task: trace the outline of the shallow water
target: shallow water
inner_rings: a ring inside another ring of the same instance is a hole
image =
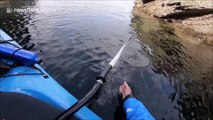
[[[156,119],[203,119],[212,118],[213,110],[212,104],[213,102],[213,82],[211,74],[212,72],[212,50],[204,46],[190,45],[185,42],[180,42],[178,37],[172,33],[172,29],[162,26],[163,33],[152,30],[149,24],[140,23],[134,19],[131,13],[133,5],[133,1],[29,1],[19,0],[1,5],[1,19],[0,27],[8,33],[14,38],[23,46],[27,48],[34,44],[36,44],[31,50],[39,54],[45,63],[46,71],[52,75],[59,83],[71,93],[78,98],[82,98],[91,88],[94,85],[96,76],[106,67],[108,63],[132,33],[132,28],[136,28],[135,24],[142,24],[150,29],[141,30],[137,29],[140,39],[134,38],[129,44],[120,61],[112,71],[108,77],[108,81],[104,86],[98,97],[91,102],[88,106],[103,119],[119,119],[121,114],[118,97],[118,86],[125,80],[129,82],[134,92],[135,97],[142,101]],[[203,49],[203,54],[197,54],[196,49]],[[27,11],[21,13],[16,10],[20,8]],[[142,22],[149,23],[150,21],[144,18]],[[11,8],[11,13],[5,8]],[[199,55],[199,57],[194,56]]]

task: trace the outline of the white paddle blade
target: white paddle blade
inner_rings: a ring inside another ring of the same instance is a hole
[[[135,33],[133,33],[130,37],[121,48],[114,58],[113,58],[109,64],[113,67],[115,66],[122,54],[122,53],[129,42],[133,37],[134,35],[135,37]]]

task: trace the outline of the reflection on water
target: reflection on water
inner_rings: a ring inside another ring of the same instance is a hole
[[[29,42],[31,39],[31,35],[29,32],[29,26],[32,26],[31,20],[35,13],[30,11],[22,12],[14,12],[15,9],[26,9],[28,5],[28,7],[33,7],[34,4],[35,6],[36,1],[26,2],[28,1],[22,0],[21,0],[18,2],[11,0],[9,1],[0,1],[0,6],[1,4],[0,10],[1,16],[1,20],[0,25],[2,30],[3,29],[15,39],[18,40],[19,44],[24,46],[23,47],[26,49],[31,49],[34,45],[34,43],[29,43]]]
[[[181,41],[179,36],[177,36],[175,30],[169,27],[163,23],[152,19],[144,18],[140,20],[136,17],[132,18],[131,12],[134,1],[33,1],[23,0],[15,1],[11,0],[3,4],[0,0],[1,7],[0,9],[1,17],[0,27],[8,33],[26,49],[30,49],[40,55],[45,62],[46,70],[64,87],[71,93],[78,98],[83,97],[91,88],[94,85],[96,76],[100,73],[130,35],[132,30],[130,23],[137,32],[139,40],[136,38],[130,43],[124,53],[120,62],[112,71],[108,77],[108,81],[104,86],[98,97],[89,104],[90,108],[104,119],[116,119],[120,118],[120,108],[118,97],[118,86],[125,80],[129,82],[134,92],[135,97],[142,101],[157,119],[191,119],[195,118],[200,119],[205,119],[212,118],[213,110],[213,96],[212,59],[212,49],[204,46]],[[24,12],[15,12],[7,13],[7,8],[16,9],[23,9],[32,8]]]
[[[181,33],[181,39],[176,35],[177,31],[167,26],[161,21],[144,17],[145,18],[139,18],[135,17],[132,21],[133,28],[136,28],[140,36],[142,42],[151,46],[154,50],[153,65],[152,70],[156,73],[165,76],[174,90],[169,92],[168,97],[172,103],[176,103],[173,108],[177,110],[181,113],[177,113],[180,119],[209,119],[213,117],[213,111],[212,107],[213,99],[213,92],[212,94],[213,86],[213,53],[212,48],[202,45],[198,44],[190,43],[185,35]]]
[[[7,8],[4,7],[0,9],[2,14],[0,27],[15,39],[23,46],[27,45],[27,49],[33,44],[35,44],[31,50],[39,54],[45,63],[46,70],[66,89],[71,93],[78,98],[83,97],[91,88],[94,84],[97,75],[105,68],[107,64],[123,44],[125,40],[129,37],[132,30],[130,25],[131,17],[131,10],[133,5],[133,1],[58,1],[33,1],[23,0],[15,1],[11,0],[9,6],[12,10],[17,9],[21,9],[34,8],[35,11],[15,12],[7,13]],[[114,110],[108,111],[99,106],[97,110],[92,108],[96,113],[100,111],[100,116],[106,119],[113,119]]]

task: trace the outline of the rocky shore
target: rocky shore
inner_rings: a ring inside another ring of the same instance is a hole
[[[133,14],[137,16],[141,16],[148,15],[156,18],[161,19],[172,25],[175,29],[193,37],[196,42],[201,43],[205,43],[203,44],[213,45],[213,4],[212,0],[136,0],[133,12]]]

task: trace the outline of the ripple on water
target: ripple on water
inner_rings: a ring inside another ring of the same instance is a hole
[[[129,43],[127,48],[126,49],[125,53],[123,53],[122,61],[126,62],[128,64],[133,67],[145,67],[149,65],[149,59],[145,56],[145,52],[143,51],[142,50],[142,46],[140,44],[139,45],[137,41],[135,41],[130,43]]]
[[[25,45],[31,42],[37,44],[32,50],[38,53],[46,63],[46,70],[64,87],[71,93],[78,98],[82,97],[91,89],[95,82],[96,76],[105,68],[108,63],[118,51],[125,41],[129,36],[131,20],[132,1],[53,1],[39,1],[34,5],[42,10],[37,12],[18,13],[10,14],[3,13],[4,20],[2,26],[11,36]],[[106,83],[103,87],[99,97],[92,102],[91,109],[104,119],[114,119],[116,109],[119,105],[118,96],[118,87],[124,81],[129,82],[133,89],[136,98],[142,101],[152,114],[158,119],[192,119],[199,115],[199,116],[207,118],[212,108],[212,77],[210,76],[212,72],[212,64],[204,64],[212,61],[208,54],[203,52],[204,55],[198,53],[202,52],[205,48],[197,47],[197,51],[193,51],[194,47],[187,52],[187,47],[183,46],[175,39],[171,39],[168,34],[161,31],[152,31],[141,35],[145,36],[154,34],[154,38],[148,38],[141,40],[145,43],[138,42],[137,40],[131,42],[122,56],[121,60],[111,72]],[[17,4],[11,5],[11,7],[18,8],[22,7],[26,8],[30,7],[21,2],[21,5]],[[202,78],[201,82],[191,79],[195,74]],[[153,21],[147,20],[143,25],[147,23],[153,24]],[[203,59],[199,60],[197,56],[203,56]],[[147,25],[150,30],[152,25]],[[194,73],[194,68],[199,71]],[[187,75],[181,74],[187,72]],[[155,54],[156,50],[159,54]],[[153,58],[157,59],[154,62]],[[145,26],[140,28],[147,28]],[[193,92],[186,92],[190,90]]]

